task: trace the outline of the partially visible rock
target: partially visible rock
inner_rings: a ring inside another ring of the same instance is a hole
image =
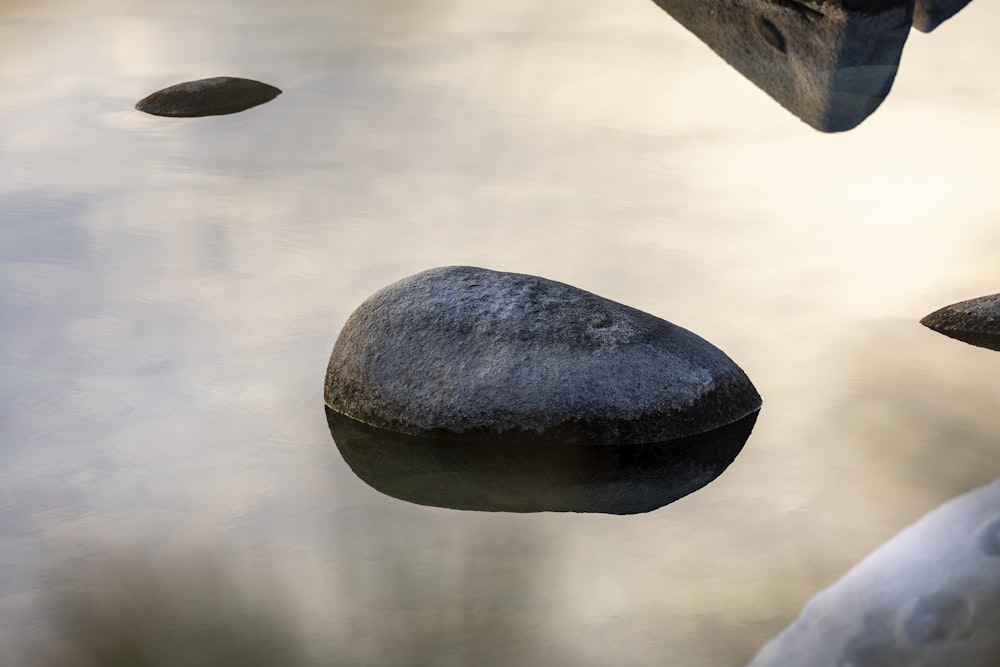
[[[930,32],[964,8],[972,0],[916,0],[913,25],[917,29],[924,32]]]
[[[139,101],[134,108],[153,115],[177,117],[195,117],[235,113],[268,102],[283,92],[274,86],[250,79],[227,77],[216,77],[177,84],[153,93]]]
[[[749,667],[785,667],[791,665],[847,665],[858,667],[921,665],[960,665],[964,667],[995,667],[1000,664],[1000,538],[1000,479],[940,506],[872,553],[832,586],[811,599],[797,620],[760,651]]]
[[[913,22],[914,0],[653,0],[663,9],[703,41],[733,67],[807,124],[826,133],[852,129],[870,115],[886,97],[894,80],[904,45]]]
[[[937,310],[921,319],[921,324],[937,332],[961,341],[977,346],[1000,351],[1000,293],[956,303]]]
[[[428,270],[400,281],[374,294],[350,316],[334,347],[326,376],[325,395],[335,439],[359,477],[390,494],[420,502],[456,507],[518,511],[559,510],[624,512],[641,511],[669,502],[710,482],[735,458],[749,435],[762,401],[747,377],[724,353],[693,333],[653,316],[565,284],[533,276],[468,267],[450,267]],[[606,500],[659,485],[659,505],[646,500],[614,502]],[[419,500],[424,493],[397,490],[423,474],[422,484],[439,500]],[[353,421],[340,420],[342,435],[336,434],[337,413]],[[597,494],[589,500],[565,501],[589,493]],[[694,438],[718,430],[718,437]]]

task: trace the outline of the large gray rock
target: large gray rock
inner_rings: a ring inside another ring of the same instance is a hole
[[[858,125],[880,105],[890,90],[913,19],[914,0],[654,0],[657,4],[698,37],[737,70],[798,117],[816,129],[827,132],[848,130]]]
[[[915,28],[924,32],[930,32],[964,8],[972,0],[916,0],[913,24]]]
[[[915,523],[868,556],[831,587],[817,595],[806,605],[798,619],[761,650],[749,667],[781,667],[807,665],[866,667],[927,666],[995,667],[1000,664],[1000,556],[1000,479],[947,503]]]
[[[924,317],[920,322],[932,330],[961,341],[977,346],[1000,351],[1000,294],[994,294],[956,303],[940,309]]]
[[[383,492],[417,502],[470,509],[603,511],[628,514],[661,506],[712,481],[735,458],[749,435],[761,405],[760,397],[742,370],[720,350],[689,331],[648,314],[573,287],[539,277],[468,267],[447,267],[426,271],[398,282],[374,294],[350,316],[333,349],[326,378],[325,401],[335,440],[358,475]]]
[[[155,92],[139,101],[134,108],[153,115],[179,117],[194,117],[235,113],[268,102],[283,92],[274,86],[250,79],[230,77],[216,77],[181,83]]]

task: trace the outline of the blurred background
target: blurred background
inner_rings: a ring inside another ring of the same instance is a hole
[[[873,117],[846,135],[820,135],[786,112],[649,1],[499,0],[145,0],[0,0],[0,662],[7,665],[227,664],[244,664],[741,666],[815,594],[879,544],[938,504],[1000,475],[999,355],[931,333],[916,321],[942,305],[998,291],[1000,140],[996,3],[974,2],[932,34],[911,33],[893,91]],[[561,280],[676,322],[721,347],[749,374],[765,402],[744,452],[718,481],[670,506],[639,516],[466,513],[406,504],[380,495],[355,478],[340,458],[324,422],[321,386],[330,349],[347,315],[376,289],[419,270],[466,263]],[[285,91],[267,104],[232,116],[169,120],[136,112],[134,102],[167,84],[219,75],[250,77]],[[142,661],[133,650],[167,655],[181,645],[195,655]]]

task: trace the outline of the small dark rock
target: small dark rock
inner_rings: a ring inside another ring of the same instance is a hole
[[[326,376],[325,401],[334,437],[355,472],[377,489],[416,502],[468,509],[598,511],[618,513],[644,512],[672,501],[712,481],[735,458],[749,435],[762,401],[743,371],[719,349],[687,330],[643,312],[565,284],[533,276],[468,267],[446,267],[413,275],[374,294],[350,316],[334,347]]]
[[[937,310],[921,319],[920,323],[937,332],[961,341],[1000,352],[1000,293],[956,303]]]
[[[283,92],[274,86],[250,79],[230,77],[215,77],[177,84],[153,93],[139,101],[134,108],[153,115],[177,117],[195,117],[235,113],[268,102]]]

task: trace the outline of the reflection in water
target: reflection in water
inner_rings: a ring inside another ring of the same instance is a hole
[[[469,604],[489,609],[491,574],[503,588],[520,576],[516,565],[488,562],[498,524],[536,530],[559,555],[558,566],[523,584],[550,605],[513,619],[544,627],[574,661],[536,655],[510,664],[737,667],[792,619],[807,599],[924,510],[994,476],[998,466],[995,354],[944,338],[916,324],[915,318],[962,295],[989,293],[996,280],[998,162],[986,147],[1000,142],[1000,91],[983,83],[1000,65],[995,35],[1000,3],[973,3],[931,39],[911,39],[889,104],[854,133],[824,136],[784,112],[650,2],[479,0],[248,3],[241,1],[137,3],[84,1],[2,3],[0,210],[0,477],[0,629],[13,635],[28,632],[35,571],[53,560],[73,564],[94,534],[162,542],[221,536],[236,543],[228,560],[252,556],[251,578],[273,566],[316,573],[291,597],[308,600],[329,559],[322,542],[361,541],[339,518],[370,510],[370,547],[350,562],[369,563],[370,605],[342,595],[344,622],[316,613],[316,626],[353,628],[355,642],[391,645],[367,630],[401,604],[378,583],[412,575],[416,593],[392,633],[419,625],[459,643],[441,609],[462,613],[458,571],[481,578]],[[360,483],[331,445],[315,396],[337,327],[376,285],[426,267],[459,262],[492,265],[594,287],[646,310],[688,320],[738,358],[770,402],[739,462],[708,487],[661,511],[632,516],[458,512],[394,501]],[[138,95],[181,73],[245,72],[282,85],[288,95],[256,112],[174,123],[130,109]],[[894,316],[913,338],[892,338],[872,319]],[[353,664],[398,665],[390,656]],[[465,540],[481,546],[461,561]],[[309,648],[328,639],[318,627]],[[391,574],[390,552],[404,574]]]
[[[705,433],[660,443],[599,445],[479,442],[414,437],[364,424],[325,407],[332,436],[349,466],[362,480],[383,493],[412,503],[467,510],[522,512],[560,511],[629,514],[648,512],[689,494],[717,478],[740,452],[758,418],[757,410],[733,423]]]
[[[549,601],[559,572],[545,536],[523,525],[502,521],[482,525],[473,531],[455,530],[454,524],[443,517],[431,527],[416,525],[405,516],[387,512],[379,516],[360,515],[343,527],[334,551],[340,565],[331,588],[336,608],[324,622],[333,625],[334,653],[351,665],[390,665],[406,667],[437,667],[547,665],[566,667],[580,663],[560,646],[559,638],[550,632],[552,619]],[[380,529],[385,525],[392,527],[391,534]]]
[[[406,526],[396,526],[396,546],[388,548],[371,540],[369,524],[346,528],[350,540],[332,548],[326,559],[337,564],[320,584],[333,598],[310,610],[290,604],[285,593],[296,584],[291,575],[251,579],[215,556],[153,556],[131,551],[104,552],[100,565],[74,564],[50,572],[35,631],[16,635],[0,649],[3,665],[25,667],[193,667],[251,666],[266,667],[354,667],[358,665],[392,665],[396,667],[489,666],[523,665],[527,653],[537,664],[570,665],[539,627],[539,603],[546,569],[535,538],[526,532],[484,531],[429,555],[416,548]],[[320,630],[323,640],[309,642],[312,629]]]
[[[653,0],[662,8],[702,40],[732,66],[794,114],[814,128],[828,132],[849,130],[858,125],[880,105],[891,88],[913,18],[913,0],[810,2],[794,0],[751,2],[733,2],[729,0]]]
[[[42,601],[43,633],[19,638],[16,654],[6,659],[37,667],[170,667],[242,665],[301,667],[308,664],[301,642],[290,624],[288,607],[275,594],[261,595],[262,587],[238,586],[226,569],[212,559],[165,560],[114,554],[99,567],[58,571],[52,574],[52,586]]]

